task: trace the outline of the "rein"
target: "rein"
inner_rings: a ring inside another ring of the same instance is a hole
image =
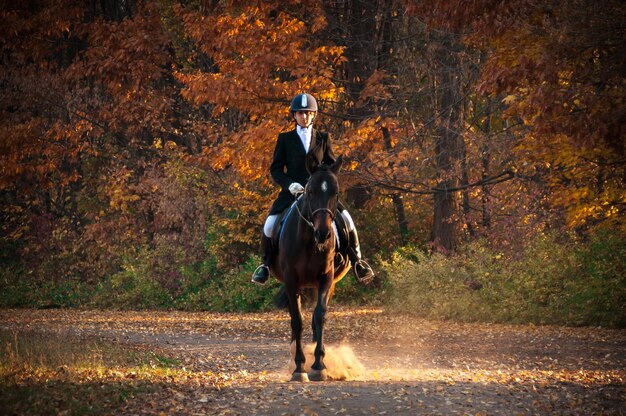
[[[314,224],[306,218],[303,215],[298,205],[298,201],[296,201],[295,206],[298,213],[301,219],[308,225],[313,229],[314,229]]]

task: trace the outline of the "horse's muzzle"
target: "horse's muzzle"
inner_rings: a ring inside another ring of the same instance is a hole
[[[330,229],[325,227],[324,226],[324,230],[320,229],[315,229],[314,234],[315,242],[318,244],[323,244],[327,242],[331,235]]]

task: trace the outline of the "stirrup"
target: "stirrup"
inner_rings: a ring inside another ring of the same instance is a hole
[[[270,276],[270,271],[269,267],[264,264],[262,264],[256,268],[252,276],[251,281],[256,284],[260,285],[264,285],[266,283]],[[260,272],[261,269],[265,269],[267,270],[267,274],[264,278],[259,276]],[[260,279],[258,280],[255,278],[259,277]]]
[[[370,282],[374,278],[374,274],[373,270],[369,264],[364,260],[360,259],[355,262],[355,263],[353,267],[353,271],[356,278],[360,283],[366,284]],[[370,271],[368,272],[364,278],[360,277],[357,271],[357,265],[359,265],[365,269]]]

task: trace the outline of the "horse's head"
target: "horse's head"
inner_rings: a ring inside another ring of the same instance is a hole
[[[319,245],[323,245],[330,240],[332,225],[333,218],[337,210],[339,189],[338,174],[342,164],[342,155],[330,166],[325,165],[309,167],[311,175],[305,190],[305,195],[308,207],[308,214],[313,225],[315,242]]]

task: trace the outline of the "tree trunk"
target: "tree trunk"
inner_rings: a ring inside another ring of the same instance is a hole
[[[464,233],[466,238],[475,236],[476,231],[472,220],[470,198],[470,189],[468,187],[462,191],[462,201],[463,219],[465,226],[466,233]],[[469,186],[469,172],[467,156],[467,146],[463,137],[460,137],[462,144],[460,148],[461,156],[461,185],[465,187]],[[468,113],[467,102],[464,103],[460,121],[461,120],[465,120]]]
[[[403,245],[407,243],[408,234],[409,232],[407,224],[402,195],[398,193],[392,194],[392,198],[396,219],[398,224],[401,241]],[[385,146],[386,151],[392,151],[391,135],[387,127],[383,126],[381,130],[384,140]],[[390,162],[390,165],[393,166],[394,162]]]
[[[376,17],[378,6],[376,0],[352,0],[345,2],[345,12],[344,10],[346,38],[351,41],[346,45],[345,56],[347,60],[345,64],[346,76],[346,93],[353,104],[357,102],[366,81],[373,72],[377,63],[376,56],[372,56],[372,47],[375,43],[376,25]],[[359,120],[366,116],[368,109],[354,105],[349,110],[350,114]]]
[[[485,180],[489,176],[490,166],[490,159],[489,138],[491,127],[491,101],[488,104],[486,119],[482,129],[485,135],[481,148],[482,174],[482,180]],[[491,226],[490,197],[490,189],[488,185],[483,185],[481,190],[482,218],[482,225],[486,232]]]
[[[438,127],[435,136],[436,165],[438,178],[437,192],[434,197],[434,210],[431,242],[434,249],[449,253],[456,250],[458,217],[456,192],[446,191],[450,188],[457,187],[460,181],[464,142],[459,132],[462,125],[461,120],[461,88],[460,75],[462,71],[459,55],[461,48],[451,35],[441,35],[439,49],[434,54],[436,61],[435,68],[436,72],[437,104],[438,115],[437,120]]]
[[[456,249],[456,219],[457,207],[455,195],[450,192],[441,191],[434,194],[434,214],[431,240],[431,244],[434,250],[442,252],[446,254],[452,252]],[[450,181],[446,182],[440,182],[438,186],[441,189],[449,187]]]
[[[409,233],[405,211],[402,196],[398,194],[394,194],[392,197],[396,218],[398,224],[401,241],[402,245],[406,245],[408,242],[408,237]]]
[[[462,201],[463,217],[466,229],[470,237],[474,237],[476,233],[472,220],[470,200],[470,189],[465,189],[462,193]],[[461,184],[465,186],[469,185],[469,177],[467,160],[467,156],[464,145],[462,160],[462,177]]]

